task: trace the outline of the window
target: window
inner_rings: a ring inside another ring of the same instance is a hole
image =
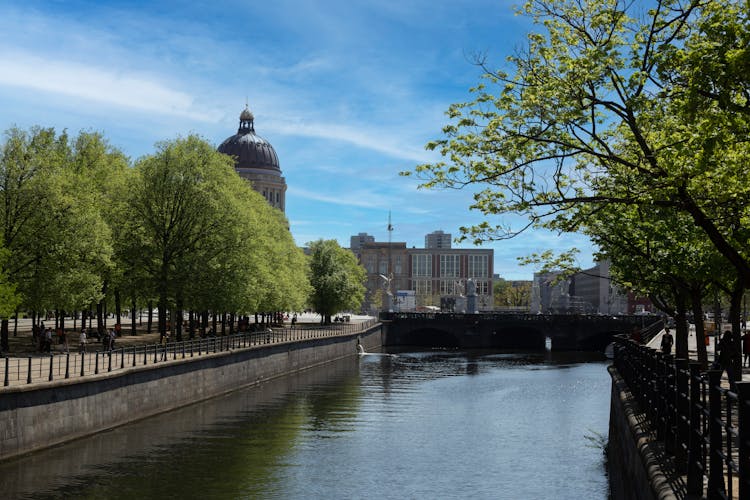
[[[440,277],[459,277],[460,268],[459,261],[459,255],[440,255]]]
[[[488,281],[484,280],[477,280],[475,281],[476,289],[476,294],[479,295],[489,295],[489,286]]]
[[[379,263],[379,273],[386,276],[388,275],[388,264],[386,260],[381,260]]]
[[[375,256],[373,255],[367,255],[365,263],[365,267],[368,273],[370,274],[374,274],[375,272]]]
[[[395,258],[394,275],[398,275],[402,274],[402,268],[401,255],[397,255]]]
[[[488,255],[468,255],[468,278],[488,278]]]
[[[412,256],[412,277],[432,277],[432,256],[429,254],[416,254]]]
[[[440,280],[440,295],[457,295],[456,290],[456,281],[450,280]]]
[[[432,284],[431,280],[414,280],[412,285],[416,295],[421,296],[427,296],[432,294]]]

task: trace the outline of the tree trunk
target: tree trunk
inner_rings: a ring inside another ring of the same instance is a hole
[[[7,353],[9,350],[9,321],[4,318],[0,322],[0,345],[1,349],[0,349],[3,353]]]
[[[676,358],[689,359],[688,344],[688,340],[689,330],[687,320],[687,298],[685,290],[680,287],[675,287],[675,310],[676,332],[675,338],[676,350]]]
[[[96,304],[97,318],[97,330],[99,333],[99,335],[104,335],[104,307],[103,300]]]
[[[174,319],[175,329],[176,333],[175,337],[176,341],[182,341],[183,305],[182,291],[180,289],[177,294],[176,301],[176,311]]]
[[[691,289],[691,295],[692,311],[695,323],[695,339],[698,357],[698,362],[701,362],[701,369],[705,370],[708,366],[708,359],[705,338],[705,331],[702,319],[703,318],[702,295],[700,289]]]
[[[131,335],[137,335],[136,316],[136,307],[137,307],[135,295],[131,295]]]
[[[121,300],[119,287],[114,291],[115,307],[116,324],[121,324]]]
[[[742,334],[741,330],[742,302],[742,298],[744,294],[744,287],[741,279],[738,278],[730,296],[730,306],[729,317],[732,330],[732,354],[731,358],[732,372],[734,376],[734,381],[738,381],[742,380],[742,351],[741,338]]]

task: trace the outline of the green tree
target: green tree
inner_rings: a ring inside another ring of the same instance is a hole
[[[462,230],[464,236],[480,240],[511,237],[529,227],[545,226],[553,219],[558,229],[576,205],[660,206],[686,214],[731,264],[745,285],[750,284],[748,190],[750,175],[746,167],[748,120],[748,13],[741,2],[663,1],[644,14],[640,4],[613,0],[529,0],[522,9],[540,28],[528,37],[528,49],[508,58],[516,73],[489,70],[483,60],[484,81],[473,90],[475,100],[451,106],[448,113],[452,122],[443,129],[445,137],[427,145],[439,151],[447,160],[419,166],[416,171],[427,187],[486,186],[475,194],[474,208],[489,216],[507,212],[527,215],[528,225],[517,229],[487,221]],[[577,225],[568,223],[566,230],[577,231]]]
[[[310,301],[315,310],[321,314],[321,322],[327,324],[331,323],[331,316],[339,311],[359,308],[364,298],[365,290],[366,272],[364,268],[358,264],[356,258],[353,253],[340,247],[335,240],[325,240],[321,239],[308,244],[311,253],[310,266],[310,279],[312,290]]]
[[[129,201],[130,215],[140,226],[140,230],[134,232],[142,258],[140,263],[149,277],[158,300],[158,329],[163,336],[166,332],[167,312],[183,295],[183,288],[191,277],[191,272],[220,253],[224,243],[211,236],[228,223],[223,209],[222,188],[231,177],[232,166],[230,158],[217,152],[211,145],[196,136],[158,143],[156,153],[139,160],[136,166],[137,176],[133,182]]]

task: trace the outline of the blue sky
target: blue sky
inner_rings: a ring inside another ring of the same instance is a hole
[[[471,191],[417,191],[417,181],[397,174],[438,158],[423,148],[428,141],[439,137],[449,104],[469,100],[468,89],[479,81],[480,70],[470,63],[473,54],[484,53],[493,66],[502,66],[507,55],[523,44],[530,21],[514,15],[513,2],[501,0],[428,0],[212,1],[66,1],[4,0],[0,5],[0,128],[42,126],[75,132],[97,130],[133,159],[152,152],[156,142],[196,132],[216,146],[237,130],[239,116],[247,100],[255,116],[256,131],[276,148],[288,187],[286,212],[295,241],[301,245],[318,238],[333,239],[348,247],[350,236],[364,231],[386,242],[388,212],[392,213],[392,240],[422,248],[425,234],[439,229],[457,236],[459,227],[482,221],[481,214],[470,212]],[[535,231],[510,240],[484,245],[495,249],[495,272],[508,279],[531,279],[534,268],[518,266],[517,257],[549,249],[581,248],[581,266],[591,265],[591,247],[585,238]],[[490,222],[515,223],[507,217]]]

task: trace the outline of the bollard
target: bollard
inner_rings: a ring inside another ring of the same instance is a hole
[[[124,369],[125,358],[124,357],[124,348],[121,348],[120,350],[121,362],[120,369]]]
[[[27,384],[30,384],[32,380],[32,374],[31,376],[32,366],[32,358],[30,355],[28,358],[28,369],[27,380]]]
[[[112,350],[108,351],[108,367],[107,371],[110,372],[112,371]]]
[[[181,343],[182,359],[185,359],[186,355],[185,344],[185,342],[183,342]]]
[[[136,357],[137,355],[135,346],[133,346],[132,349],[132,366],[135,367],[136,365]]]
[[[81,352],[81,367],[80,376],[83,377],[85,373],[85,352]]]
[[[65,379],[68,379],[69,377],[69,364],[70,358],[69,353],[66,353],[66,362]]]
[[[4,386],[9,386],[9,360],[8,356],[5,356],[5,369],[4,382]]]
[[[158,361],[158,344],[156,345],[154,345],[154,363],[157,363]]]
[[[144,345],[144,360],[143,365],[146,366],[147,364],[147,345]]]
[[[49,358],[50,362],[49,367],[49,372],[48,381],[52,381],[53,379],[53,356],[51,353]]]
[[[95,369],[94,374],[98,374],[99,372],[99,351],[95,351]]]

